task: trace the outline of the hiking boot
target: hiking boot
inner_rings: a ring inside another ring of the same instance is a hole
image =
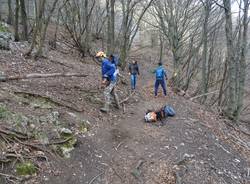
[[[109,111],[109,104],[105,103],[104,107],[100,108],[100,111],[106,113],[110,112]]]

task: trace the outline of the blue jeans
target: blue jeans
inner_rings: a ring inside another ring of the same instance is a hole
[[[136,85],[136,81],[137,77],[136,74],[131,74],[131,78],[130,76],[131,82],[131,89],[133,89],[134,90]]]
[[[156,80],[155,83],[155,96],[157,96],[158,90],[159,85],[161,85],[162,88],[165,96],[166,96],[166,86],[164,78],[163,80]]]

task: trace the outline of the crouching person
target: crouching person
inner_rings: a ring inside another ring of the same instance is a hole
[[[169,116],[171,117],[176,115],[174,114],[176,114],[174,110],[171,106],[167,105],[165,105],[165,106],[158,110],[148,110],[145,115],[144,118],[145,122],[154,122],[161,121],[165,118]]]
[[[98,52],[96,55],[97,59],[101,60],[102,64],[102,86],[104,89],[104,96],[105,100],[104,107],[103,107],[99,110],[106,113],[109,112],[111,103],[111,97],[113,96],[115,100],[117,106],[119,109],[119,102],[118,97],[115,91],[116,81],[116,77],[115,73],[116,69],[114,64],[112,64],[110,60],[106,58],[106,56],[104,52]]]

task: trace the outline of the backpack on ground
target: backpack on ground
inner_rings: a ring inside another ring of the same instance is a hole
[[[145,114],[144,118],[145,122],[156,122],[157,120],[157,116],[155,112],[149,112]]]
[[[164,107],[165,116],[172,116],[170,117],[175,116],[176,112],[175,111],[171,106],[167,105]]]

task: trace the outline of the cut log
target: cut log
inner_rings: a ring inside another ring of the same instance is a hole
[[[31,74],[15,76],[2,76],[0,77],[0,81],[4,82],[7,81],[19,80],[26,79],[44,78],[63,77],[86,77],[89,75],[77,73],[57,73],[45,74],[37,73],[33,73]]]

